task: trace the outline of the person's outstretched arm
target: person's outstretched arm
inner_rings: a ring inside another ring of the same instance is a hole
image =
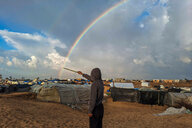
[[[91,81],[92,81],[91,78],[91,76],[87,74],[85,74],[80,71],[76,72],[81,75],[85,78]]]

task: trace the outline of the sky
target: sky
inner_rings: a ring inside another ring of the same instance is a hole
[[[128,0],[118,7],[106,15],[100,20],[87,32],[74,49],[71,55],[67,58],[67,54],[77,38],[90,23],[108,9],[121,1],[119,0],[99,0],[95,1],[85,0],[49,0],[45,1],[33,0],[28,1],[24,0],[0,0],[0,73],[4,78],[11,76],[15,78],[34,78],[38,77],[43,78],[76,78],[80,77],[76,74],[63,70],[61,76],[57,76],[67,59],[65,66],[89,74],[93,68],[98,67],[101,69],[103,78],[149,79],[192,79],[192,0]]]

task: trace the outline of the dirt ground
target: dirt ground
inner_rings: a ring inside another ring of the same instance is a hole
[[[74,110],[67,106],[61,104],[41,102],[34,100],[34,96],[28,93],[16,93],[12,94],[0,94],[0,127],[3,128],[58,128],[84,128],[88,127],[88,118],[87,114],[82,112],[78,110]],[[154,116],[153,114],[159,113],[163,112],[167,107],[157,106],[144,105],[136,103],[120,102],[112,102],[112,98],[108,98],[106,103],[104,103],[105,111],[103,123],[104,128],[192,128],[192,114],[175,115],[167,116]]]

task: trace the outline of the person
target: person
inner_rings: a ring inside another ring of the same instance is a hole
[[[90,100],[89,105],[88,114],[89,118],[89,122],[90,128],[102,128],[102,121],[104,112],[104,108],[102,103],[104,92],[104,85],[101,76],[101,72],[99,68],[95,68],[91,71],[91,75],[85,74],[80,71],[78,71],[78,74],[82,75],[82,76],[91,81],[92,81],[91,90]]]

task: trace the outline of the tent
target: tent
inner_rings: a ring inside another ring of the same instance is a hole
[[[152,90],[148,88],[144,88],[140,90],[139,90],[135,88],[136,89],[122,88],[112,87],[111,90],[111,95],[113,99],[113,101],[121,101],[134,102],[138,102],[144,104],[148,104],[153,105],[157,104],[160,105],[164,105],[165,96],[167,92],[165,91],[158,91]]]
[[[40,85],[35,85],[31,87],[31,91],[37,93],[37,99],[42,101],[55,102],[70,105],[87,104],[90,96],[90,85],[79,85],[55,84],[46,84],[48,85],[38,86]]]
[[[44,86],[38,85],[34,85],[29,88],[31,88],[30,91],[31,92],[37,93],[38,94],[43,87]]]
[[[17,89],[16,85],[7,85],[3,86],[3,89],[4,93],[9,93],[17,91]]]
[[[122,88],[126,88],[133,89],[134,87],[133,83],[111,83],[110,85],[111,87]]]
[[[0,93],[4,93],[6,89],[7,87],[8,89],[8,87],[4,85],[0,85]]]
[[[189,97],[191,97],[192,95],[192,93],[182,93],[168,92],[165,99],[165,104],[171,107],[181,107],[182,106],[181,103]]]
[[[124,101],[133,102],[137,102],[138,98],[138,90],[135,89],[123,88],[112,87],[111,90],[111,96],[113,99],[113,101]]]
[[[164,104],[165,96],[167,92],[165,91],[150,90],[139,90],[139,95],[138,93],[139,97],[138,102],[144,104],[157,105],[155,104],[161,105],[163,106]]]
[[[37,96],[37,99],[41,101],[54,102],[60,103],[60,98],[58,90],[54,87],[50,88],[48,88],[42,87]]]
[[[143,87],[148,87],[149,85],[149,83],[147,82],[142,82],[141,85]]]
[[[59,92],[61,100],[61,103],[64,104],[88,104],[89,99],[90,95],[90,86],[88,85],[57,85],[56,87]]]

